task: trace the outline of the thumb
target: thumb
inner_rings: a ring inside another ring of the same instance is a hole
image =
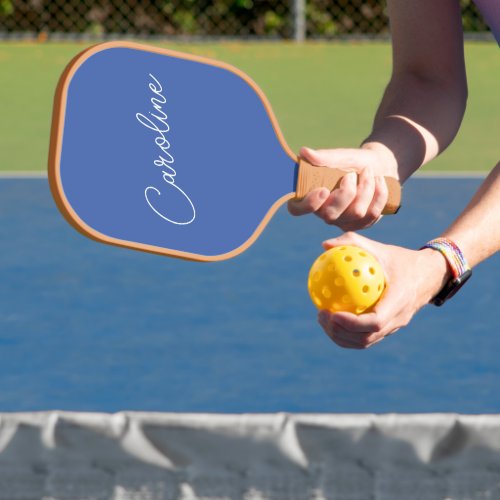
[[[327,240],[322,243],[323,247],[327,250],[334,247],[338,246],[347,245],[351,245],[358,246],[364,248],[369,251],[371,251],[371,246],[372,241],[365,237],[354,232],[346,232],[341,235],[337,237],[333,238]]]
[[[321,151],[322,150],[316,150],[306,147],[302,147],[299,153],[300,157],[304,159],[310,163],[315,166],[327,166],[328,160],[328,155],[325,154],[325,150]]]
[[[365,158],[362,151],[354,149],[344,149],[340,148],[334,149],[324,149],[316,150],[306,147],[302,147],[299,153],[301,157],[310,163],[316,166],[324,166],[328,167],[346,169],[358,171],[365,163]]]

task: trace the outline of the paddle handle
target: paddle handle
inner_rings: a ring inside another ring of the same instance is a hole
[[[342,177],[346,174],[345,170],[321,166],[314,166],[303,159],[299,158],[297,182],[295,196],[296,199],[303,199],[311,190],[321,187],[325,187],[332,191],[339,186]],[[384,177],[388,188],[388,199],[382,213],[386,215],[398,213],[401,203],[401,186],[398,180],[392,177]]]

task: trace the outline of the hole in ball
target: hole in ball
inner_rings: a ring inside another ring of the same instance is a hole
[[[354,269],[352,272],[352,275],[355,277],[359,277],[360,275],[360,271],[358,269]]]
[[[313,294],[312,299],[313,297],[313,301],[318,308],[321,308],[323,304],[322,303],[321,299],[315,294]]]

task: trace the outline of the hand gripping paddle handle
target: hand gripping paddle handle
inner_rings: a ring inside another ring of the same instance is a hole
[[[332,191],[339,186],[341,179],[347,172],[344,170],[322,166],[314,166],[303,159],[299,157],[298,175],[295,196],[296,199],[303,199],[311,190],[321,187],[325,187]],[[385,215],[397,213],[400,207],[401,201],[401,187],[399,182],[396,178],[390,177],[384,177],[388,188],[388,200],[382,212]]]

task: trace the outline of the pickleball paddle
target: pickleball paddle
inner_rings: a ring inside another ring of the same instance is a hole
[[[53,195],[59,208],[70,223],[85,235],[102,242],[160,254],[202,261],[222,260],[238,255],[254,242],[276,210],[289,199],[303,197],[315,187],[334,189],[346,171],[312,166],[295,155],[286,144],[267,99],[253,81],[238,69],[218,61],[132,42],[108,42],[84,50],[69,63],[59,81],[55,97],[49,158],[49,179]],[[386,178],[390,194],[384,213],[394,213],[400,205],[400,186],[396,179]]]

